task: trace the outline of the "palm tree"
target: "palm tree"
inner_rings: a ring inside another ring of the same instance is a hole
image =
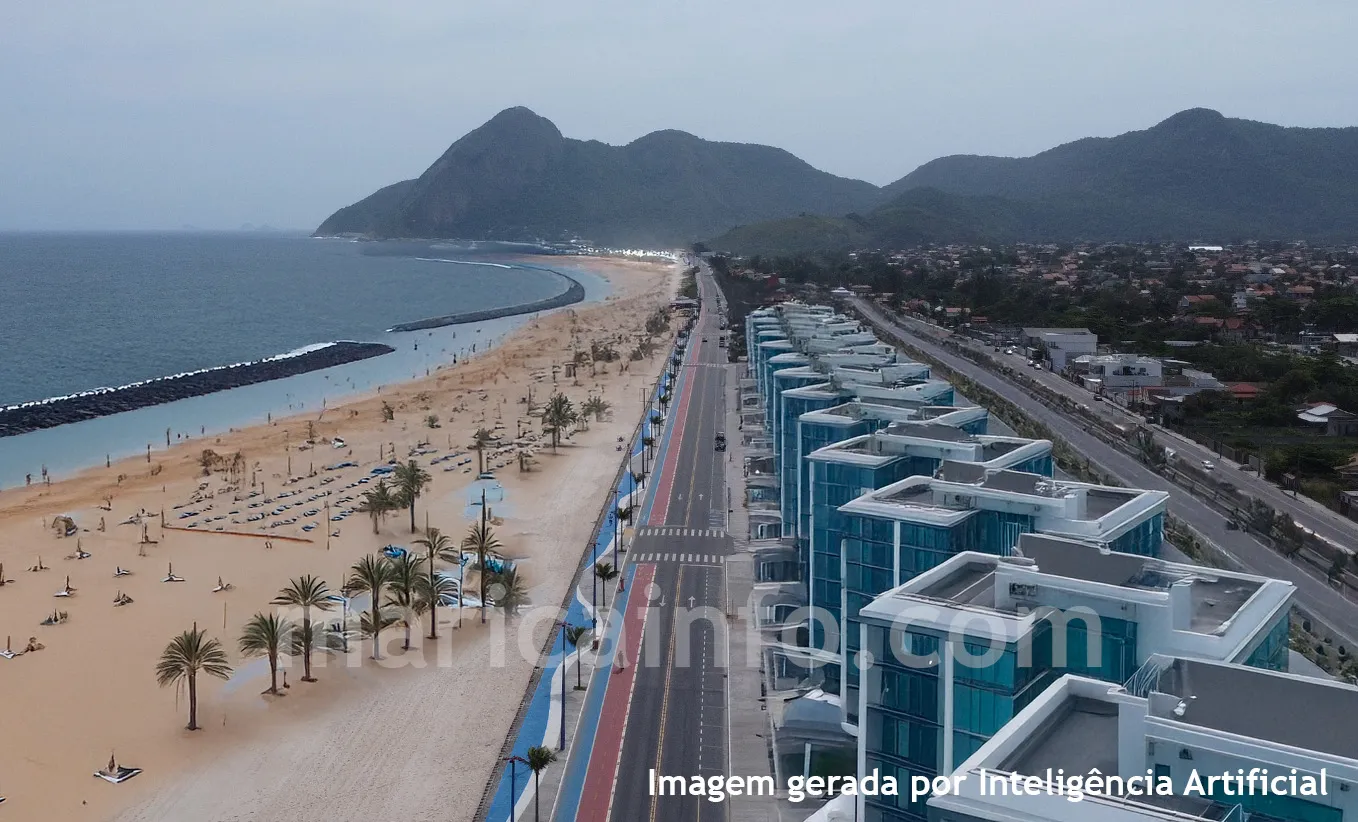
[[[542,771],[557,760],[556,753],[546,746],[535,746],[527,749],[526,756],[527,763],[534,776],[534,800],[535,822],[540,822],[540,816],[539,799],[541,794],[539,780]]]
[[[584,636],[588,634],[590,629],[585,626],[570,625],[565,628],[565,636],[567,640],[579,655],[579,647]],[[581,680],[581,673],[582,663],[580,659],[577,659],[576,670],[577,668],[577,681],[576,690],[583,690],[583,686]]]
[[[370,595],[371,602],[368,612],[361,616],[360,627],[363,634],[373,637],[373,659],[380,660],[380,633],[382,629],[394,623],[397,619],[384,610],[382,598],[385,589],[393,580],[393,565],[384,557],[370,554],[363,557],[351,567],[351,573],[345,587],[347,593],[366,593]]]
[[[196,626],[176,637],[166,646],[156,667],[157,682],[162,687],[187,681],[189,716],[187,730],[199,730],[196,721],[197,699],[197,676],[200,672],[224,680],[230,677],[232,669],[219,640],[208,638],[205,630],[199,630]]]
[[[507,618],[511,618],[516,614],[520,607],[528,603],[529,599],[526,587],[522,580],[517,576],[517,570],[511,565],[495,575],[492,587],[498,590],[495,595],[496,606],[504,612]]]
[[[596,395],[590,397],[582,404],[581,409],[582,414],[587,416],[593,415],[597,421],[602,421],[603,415],[611,409],[611,404],[605,400],[600,396]]]
[[[313,652],[328,653],[336,653],[347,652],[347,626],[332,626],[317,622],[310,622],[303,626],[297,626],[290,636],[290,642],[286,652],[289,656],[309,659]],[[304,676],[305,681],[316,681],[313,679],[307,680]]]
[[[644,486],[645,474],[641,472],[630,472],[635,486],[639,489]]]
[[[423,490],[429,486],[432,477],[413,459],[406,463],[397,465],[394,472],[396,487],[401,499],[410,510],[410,529],[412,534],[417,531],[415,519],[415,504]]]
[[[256,613],[244,626],[239,642],[239,649],[242,654],[249,657],[267,656],[270,668],[271,684],[266,694],[278,695],[277,679],[278,671],[278,660],[280,653],[286,653],[293,643],[292,634],[296,627],[290,620],[275,613],[268,614]]]
[[[494,437],[493,432],[486,428],[482,427],[477,429],[473,436],[473,441],[469,447],[472,450],[476,451],[478,458],[478,474],[484,473],[484,451]]]
[[[476,551],[478,556],[479,591],[481,606],[481,620],[484,625],[486,617],[486,592],[487,582],[486,559],[487,554],[498,552],[501,546],[491,527],[482,521],[469,527],[467,535],[461,542],[462,548]]]
[[[427,587],[424,571],[424,558],[417,557],[409,552],[390,561],[391,577],[388,586],[386,605],[398,612],[397,621],[403,624],[405,631],[403,650],[410,650],[411,631],[414,618],[429,609],[429,603],[421,594]]]
[[[542,420],[551,432],[553,452],[559,444],[561,431],[577,420],[578,416],[570,399],[559,392],[551,395],[544,409]]]
[[[451,537],[442,533],[438,528],[431,527],[426,530],[425,536],[414,541],[414,544],[424,548],[426,553],[424,567],[427,576],[422,595],[427,597],[430,614],[430,640],[437,639],[437,608],[441,594],[450,592],[447,585],[439,584],[449,582],[436,574],[435,559],[447,562],[461,562],[460,551],[456,548]]]
[[[601,600],[601,606],[606,608],[606,594],[609,581],[617,577],[618,572],[610,562],[600,562],[595,565],[595,574],[602,581]]]
[[[304,575],[290,581],[273,600],[271,604],[298,607],[302,610],[301,632],[294,640],[296,646],[302,653],[304,668],[303,682],[316,682],[311,673],[312,648],[318,644],[311,617],[312,610],[329,611],[336,606],[325,581],[311,575]]]
[[[370,514],[372,521],[374,534],[378,534],[379,522],[385,518],[389,512],[397,508],[397,501],[390,488],[384,479],[380,479],[375,487],[363,493],[362,498],[356,510]]]

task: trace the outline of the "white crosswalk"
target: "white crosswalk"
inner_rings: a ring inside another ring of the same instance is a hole
[[[645,537],[668,536],[704,538],[721,538],[726,536],[725,530],[712,528],[704,529],[660,526],[662,527],[643,527],[638,529],[637,537],[647,536]]]
[[[725,557],[720,555],[679,553],[675,552],[668,552],[664,553],[641,553],[634,555],[633,561],[650,563],[661,562],[673,562],[693,564],[720,564],[725,561]]]

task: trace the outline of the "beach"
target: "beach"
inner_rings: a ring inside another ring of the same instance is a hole
[[[470,819],[552,625],[526,619],[481,625],[476,610],[439,609],[438,641],[420,638],[429,627],[416,626],[412,651],[403,651],[400,626],[383,631],[382,663],[372,661],[370,642],[352,642],[350,654],[316,658],[316,683],[302,683],[300,661],[286,665],[288,687],[280,698],[261,694],[269,685],[267,664],[242,658],[236,647],[242,625],[294,577],[314,573],[338,592],[353,562],[390,544],[412,547],[409,513],[393,512],[378,529],[362,512],[328,522],[323,514],[354,508],[372,468],[415,451],[433,482],[416,504],[416,518],[460,540],[481,510],[472,503],[484,486],[504,554],[514,559],[535,606],[561,603],[621,459],[616,441],[631,434],[641,412],[641,395],[662,367],[668,333],[652,357],[628,360],[649,313],[669,301],[679,283],[676,265],[593,258],[580,264],[610,280],[612,296],[527,319],[497,347],[421,378],[301,414],[112,462],[61,481],[0,492],[0,562],[9,583],[0,588],[0,634],[18,652],[34,637],[44,648],[0,663],[0,787],[6,818],[27,820]],[[530,470],[522,473],[515,450],[487,457],[496,479],[476,482],[476,455],[467,448],[477,427],[493,428],[506,442],[540,435],[540,419],[528,414],[527,395],[539,407],[557,389],[580,405],[590,394],[604,397],[612,410],[552,450],[540,437]],[[156,684],[154,666],[167,641],[196,624],[221,641],[236,671],[229,681],[198,677],[198,731],[188,732],[184,694]],[[572,377],[563,367],[594,342],[610,342],[621,359],[581,365]],[[92,777],[111,755],[144,773],[118,786]],[[59,515],[71,516],[79,532],[62,538],[50,525]],[[204,477],[204,449],[228,459]],[[53,611],[68,613],[63,625],[39,626]],[[140,524],[120,524],[146,510],[146,540]],[[57,598],[69,574],[73,596]],[[182,582],[162,582],[170,566]],[[232,588],[214,594],[220,578]],[[115,608],[119,593],[133,603]],[[273,514],[285,501],[296,509]]]

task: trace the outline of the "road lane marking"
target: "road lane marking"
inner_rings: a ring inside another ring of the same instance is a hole
[[[658,726],[656,761],[655,769],[657,773],[663,773],[663,757],[669,699],[671,687],[671,679],[675,646],[678,604],[683,589],[684,567],[680,566],[675,592],[675,603],[671,617],[669,645],[666,658],[666,668],[659,727]],[[650,809],[650,821],[655,822],[658,796],[653,794]]]

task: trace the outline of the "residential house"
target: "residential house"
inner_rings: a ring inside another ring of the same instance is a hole
[[[1358,415],[1345,411],[1330,403],[1313,403],[1305,406],[1299,410],[1298,419],[1309,424],[1323,426],[1327,436],[1345,437],[1358,436]]]

